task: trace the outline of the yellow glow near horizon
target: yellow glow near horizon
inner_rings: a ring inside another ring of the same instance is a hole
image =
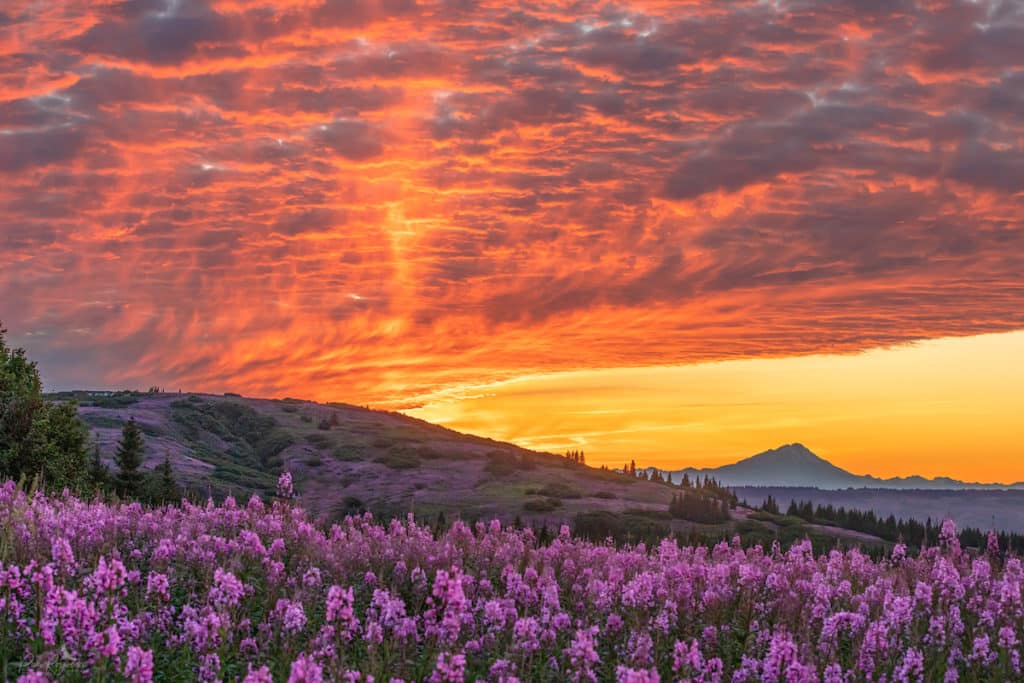
[[[406,413],[459,430],[513,442],[530,448],[560,452],[568,448],[584,448],[589,464],[617,466],[633,458],[640,464],[670,468],[722,465],[784,443],[799,441],[837,465],[859,474],[949,476],[972,481],[1024,481],[1024,331],[971,337],[942,339],[851,355],[830,355],[727,361],[686,366],[586,370],[529,376],[441,395]]]

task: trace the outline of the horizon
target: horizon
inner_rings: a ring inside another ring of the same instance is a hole
[[[637,465],[668,471],[687,469],[713,469],[788,445],[801,444],[818,457],[854,475],[884,479],[919,476],[931,480],[944,477],[967,483],[1012,485],[1024,481],[1024,477],[1014,478],[1012,467],[977,470],[981,475],[969,476],[943,465],[946,460],[934,452],[923,454],[934,466],[916,470],[906,463],[919,461],[903,458],[894,467],[871,469],[870,463],[893,463],[892,452],[843,454],[841,440],[838,450],[805,445],[810,441],[805,438],[788,438],[783,434],[796,427],[785,426],[781,431],[757,431],[756,420],[747,419],[742,423],[751,434],[728,450],[721,450],[710,457],[705,454],[678,455],[675,451],[663,450],[660,455],[646,451],[647,459],[638,459],[636,453],[643,451],[631,444],[630,450],[601,452],[601,439],[594,439],[599,450],[587,449],[588,443],[580,434],[515,437],[517,419],[531,419],[535,413],[532,399],[526,412],[516,412],[515,401],[499,401],[497,407],[501,412],[495,417],[493,409],[480,404],[481,386],[467,388],[468,397],[453,398],[450,392],[435,405],[396,411],[403,414],[454,429],[459,432],[508,442],[528,449],[559,454],[570,449],[583,449],[587,454],[588,464],[615,468],[630,460],[637,460]],[[940,363],[951,363],[950,353],[991,359],[1002,357],[1008,350],[992,354],[1003,343],[1009,343],[1009,350],[1024,349],[1024,334],[987,335],[970,340],[972,344],[988,343],[990,348],[962,348],[961,339],[933,340],[923,350],[944,355]],[[873,354],[841,357],[847,364],[846,372],[863,374],[863,369],[855,367],[865,361],[883,363],[874,373],[892,373],[895,367],[902,372],[929,372],[932,362],[918,367],[902,358],[908,352],[913,353],[915,346],[894,349],[876,350]],[[1004,367],[998,366],[999,376],[976,376],[981,386],[962,397],[973,404],[993,381],[1024,386],[1024,372],[1018,371],[1019,377],[1007,375]],[[791,365],[823,361],[813,357],[753,361],[771,372],[789,372]],[[674,371],[678,373],[720,370],[738,362],[737,361],[659,369],[659,372]],[[651,430],[635,427],[627,431],[627,438],[653,431],[657,436],[646,445],[653,449],[666,442],[665,433],[671,426]],[[551,377],[563,382],[562,374],[538,378],[517,378],[502,385],[519,385],[519,392],[538,391],[530,386]],[[947,435],[940,432],[934,436],[947,447],[944,451],[952,461],[959,461],[962,451],[946,441]],[[197,392],[182,388],[160,388],[166,393],[208,393],[214,395],[237,393],[228,388]],[[107,391],[130,390],[122,387],[58,387],[49,391]],[[257,396],[245,394],[244,398],[263,400],[278,400],[289,398],[313,401],[309,396]],[[565,412],[557,411],[548,415],[556,425],[565,424]],[[333,402],[363,406],[340,397],[317,399],[321,403]],[[1018,427],[1008,414],[1003,422],[1010,427],[1009,438],[1017,434]],[[962,373],[969,374],[978,370],[962,362],[957,365]],[[991,394],[993,401],[1012,411],[1012,407],[996,394]],[[912,430],[902,430],[911,441],[920,437]],[[809,404],[824,400],[819,394],[804,400]],[[817,431],[812,425],[805,425],[799,429],[809,432]],[[368,405],[372,410],[389,410],[385,407]],[[620,388],[615,395],[621,398],[627,395]],[[928,423],[934,418],[926,412],[924,418]],[[750,388],[740,386],[733,389],[742,392]],[[711,430],[712,438],[724,430]],[[825,363],[828,370],[842,369]],[[993,410],[996,406],[982,406],[982,410]],[[857,430],[864,428],[861,423],[851,427]],[[919,397],[912,395],[906,401],[915,401]],[[886,435],[898,434],[897,430],[889,430]],[[934,387],[922,387],[926,394]],[[893,402],[883,407],[890,411]],[[537,393],[545,393],[542,384]],[[649,409],[640,416],[650,416]],[[699,439],[691,439],[691,443],[700,443]]]
[[[509,9],[495,3],[183,0],[73,0],[52,4],[15,0],[0,11],[0,309],[11,345],[28,349],[48,388],[149,386],[345,402],[399,411],[463,431],[553,452],[583,448],[593,464],[713,467],[781,442],[814,443],[814,452],[850,472],[1011,483],[1024,480],[1024,398],[1024,158],[1022,12],[1001,1],[681,3],[630,1],[585,7],[557,2]]]

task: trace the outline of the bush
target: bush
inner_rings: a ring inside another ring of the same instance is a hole
[[[497,477],[501,477],[510,475],[516,472],[518,468],[513,456],[503,453],[490,453],[484,469],[487,474]]]
[[[319,467],[323,464],[320,455],[313,455],[306,460],[305,464],[310,467]]]
[[[341,461],[352,462],[362,460],[362,458],[359,451],[350,446],[340,445],[333,450],[332,454],[334,458]]]
[[[314,433],[306,436],[306,441],[319,448],[328,448],[333,442],[329,436],[319,433]]]
[[[331,521],[337,522],[349,516],[361,515],[366,511],[366,507],[363,501],[355,496],[350,495],[345,497],[332,509]]]
[[[546,485],[537,492],[546,497],[569,499],[578,499],[583,497],[583,494],[576,488],[561,482],[554,482]]]
[[[140,393],[131,391],[121,391],[108,396],[98,396],[93,398],[91,402],[93,406],[105,408],[121,408],[128,407],[137,403],[140,398]]]
[[[546,512],[550,512],[562,507],[562,501],[556,498],[533,498],[524,502],[523,507],[524,511],[541,513]]]
[[[385,465],[390,468],[399,470],[410,469],[414,469],[420,467],[420,459],[410,452],[405,450],[392,450],[376,459],[376,462]]]
[[[602,499],[616,499],[617,497],[615,493],[606,490],[602,490],[594,493],[592,497]]]
[[[293,414],[298,412],[298,407],[294,405],[290,404],[285,404],[287,405],[282,406],[282,412],[289,413]]]
[[[313,419],[311,415],[306,414],[302,414],[300,418],[302,422],[307,423],[312,423]]]
[[[255,446],[255,454],[258,460],[266,466],[282,452],[295,442],[289,432],[280,428],[275,428],[263,439]]]
[[[625,514],[637,517],[640,517],[648,519],[669,520],[673,517],[668,510],[651,509],[643,508],[631,508],[625,511]]]
[[[323,418],[318,423],[318,429],[325,431],[329,431],[332,426],[330,420]]]

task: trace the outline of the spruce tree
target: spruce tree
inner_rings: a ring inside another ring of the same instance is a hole
[[[110,473],[108,467],[102,462],[100,449],[100,445],[97,441],[94,445],[93,452],[89,464],[89,480],[91,485],[95,488],[104,489],[108,486],[110,478]]]
[[[141,492],[143,480],[143,474],[140,469],[143,462],[144,452],[144,445],[142,435],[133,417],[124,425],[115,460],[119,468],[115,480],[118,493],[123,496],[137,499]]]
[[[162,463],[157,467],[155,472],[156,482],[155,500],[153,502],[159,504],[171,504],[180,501],[181,497],[181,491],[174,477],[172,468],[170,462],[169,457],[165,452],[165,457]]]

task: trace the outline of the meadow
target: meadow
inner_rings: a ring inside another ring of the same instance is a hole
[[[274,500],[156,507],[83,500],[70,495],[27,494],[8,481],[0,491],[0,676],[25,683],[95,679],[138,682],[183,680],[311,683],[321,681],[626,681],[969,681],[1021,679],[1024,567],[1017,557],[1003,555],[994,539],[983,553],[961,550],[951,522],[944,525],[940,543],[911,555],[902,544],[877,562],[857,549],[816,554],[806,541],[789,547],[741,548],[739,542],[684,548],[671,538],[655,546],[618,546],[573,538],[566,527],[548,543],[540,544],[532,531],[483,522],[436,531],[409,519],[378,523],[369,515],[349,517],[325,530],[294,503],[290,474],[284,473]]]

